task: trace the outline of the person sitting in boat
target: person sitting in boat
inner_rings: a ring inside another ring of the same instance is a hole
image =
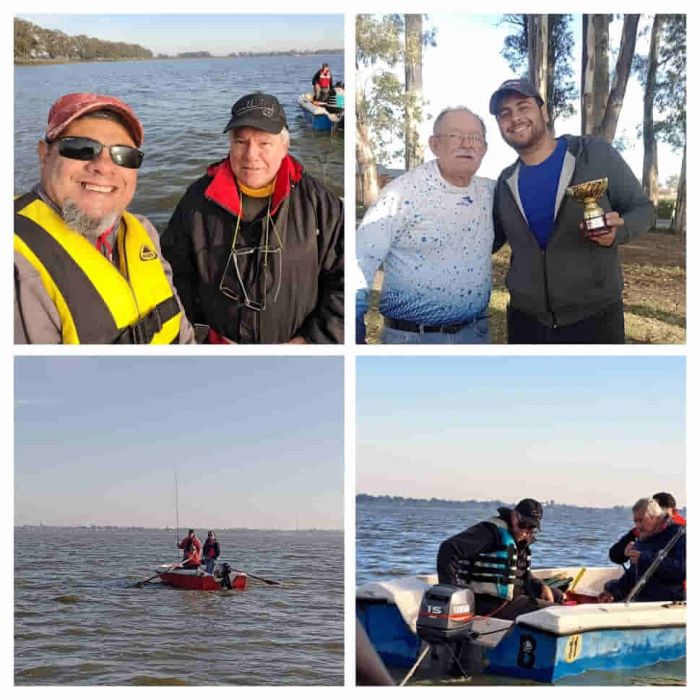
[[[636,541],[639,537],[639,529],[635,526],[619,539],[609,550],[609,556],[612,562],[622,565],[626,564],[629,560],[628,548],[633,548]],[[676,500],[672,494],[665,492],[660,492],[653,495],[652,497],[661,507],[668,517],[672,519],[675,524],[686,526],[686,520],[678,511],[676,507]]]
[[[333,78],[328,63],[323,63],[320,69],[314,74],[312,81],[314,101],[326,103],[327,102],[331,87],[333,84]]]
[[[37,145],[41,182],[14,200],[14,337],[17,344],[149,344],[194,343],[194,333],[175,291],[170,266],[161,255],[158,231],[147,219],[126,211],[134,196],[142,159],[143,126],[131,107],[116,97],[87,93],[69,93],[59,98],[50,108],[45,136]]]
[[[635,503],[632,509],[634,521],[639,534],[635,542],[627,546],[625,550],[631,564],[620,579],[605,582],[603,594],[599,598],[600,602],[623,601],[654,562],[659,554],[683,526],[675,523],[654,498],[642,498]],[[686,556],[686,545],[684,531],[639,592],[634,600],[641,601],[674,601],[685,600]]]
[[[344,225],[343,202],[310,174],[289,153],[289,133],[284,109],[276,97],[258,92],[242,97],[234,103],[225,132],[229,134],[229,154],[208,168],[207,173],[189,187],[173,214],[161,238],[164,255],[172,265],[175,284],[189,318],[196,324],[200,342],[255,344],[319,344],[342,343],[344,326]]]
[[[437,570],[439,583],[469,588],[475,593],[476,611],[478,615],[493,615],[502,619],[514,619],[521,614],[564,601],[562,592],[546,585],[531,574],[530,564],[531,554],[530,547],[536,533],[541,527],[543,512],[542,505],[535,499],[527,498],[520,501],[513,509],[502,507],[497,509],[498,515],[490,520],[483,521],[444,541],[440,546],[437,558]]]
[[[331,89],[326,104],[326,110],[331,113],[339,113],[344,111],[344,84],[339,81]]]
[[[198,568],[201,563],[201,554],[202,548],[201,541],[197,538],[193,529],[190,529],[186,537],[178,544],[178,548],[183,550],[183,568]]]
[[[220,546],[218,542],[214,531],[209,531],[202,548],[203,562],[206,572],[210,574],[214,572],[218,557],[220,556]]]

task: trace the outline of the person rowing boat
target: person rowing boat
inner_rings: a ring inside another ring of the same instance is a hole
[[[179,549],[183,549],[183,557],[182,564],[183,568],[198,568],[201,563],[201,556],[202,546],[200,541],[196,536],[194,530],[190,529],[187,536],[177,545]]]

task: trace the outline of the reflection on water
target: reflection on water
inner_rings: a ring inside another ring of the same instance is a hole
[[[287,116],[291,138],[290,153],[337,195],[343,195],[343,134],[315,132],[307,126],[297,102],[298,95],[310,90],[311,78],[322,62],[329,62],[338,81],[343,79],[343,54],[309,56],[278,56],[76,64],[15,67],[15,195],[24,192],[39,179],[35,144],[44,134],[49,106],[62,94],[72,92],[94,92],[118,96],[132,106],[144,125],[146,158],[140,171],[138,190],[130,210],[148,216],[159,228],[164,225],[187,187],[205,172],[207,165],[226,157],[228,137],[222,133],[228,121],[232,104],[244,94],[259,90],[275,95],[283,105]]]

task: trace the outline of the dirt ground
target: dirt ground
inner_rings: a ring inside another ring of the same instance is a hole
[[[686,340],[686,237],[662,231],[651,231],[620,248],[623,267],[626,342],[632,344],[683,344]],[[493,257],[494,273],[493,290],[490,305],[490,323],[493,343],[502,344],[506,341],[505,313],[508,297],[504,284],[510,253],[507,245]],[[382,276],[380,271],[375,280],[369,311],[366,318],[368,343],[377,343],[384,323],[377,309]]]

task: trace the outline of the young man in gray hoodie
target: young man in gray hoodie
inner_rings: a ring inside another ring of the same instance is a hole
[[[513,344],[552,343],[624,343],[625,338],[622,296],[623,283],[618,246],[649,229],[653,220],[653,206],[644,193],[639,182],[620,154],[604,140],[591,136],[580,137],[567,135],[557,138],[551,133],[546,105],[533,85],[525,79],[506,80],[491,97],[489,110],[496,118],[502,137],[518,154],[518,160],[501,173],[496,186],[494,206],[495,251],[507,241],[513,250],[506,282],[510,295],[507,312],[508,342]],[[607,232],[595,236],[585,235],[583,228],[583,204],[565,193],[568,186],[608,177],[608,187],[598,203],[604,209]]]

